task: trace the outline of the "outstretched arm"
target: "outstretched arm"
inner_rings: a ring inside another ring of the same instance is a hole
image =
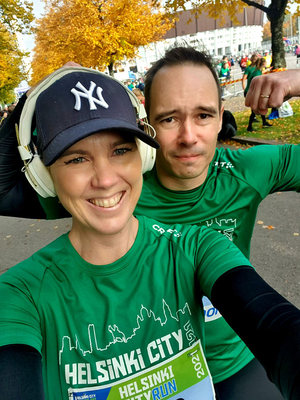
[[[8,345],[0,347],[0,368],[1,372],[0,377],[0,400],[33,400],[44,400],[44,394],[42,372],[42,358],[38,351],[31,347],[26,345]]]
[[[228,271],[218,278],[212,289],[211,300],[231,326],[244,341],[266,370],[271,380],[278,388],[287,400],[300,400],[300,370],[299,366],[300,354],[300,311],[272,288],[249,266],[241,266]]]
[[[249,107],[259,114],[266,114],[269,108],[277,108],[286,100],[294,96],[300,96],[300,70],[287,70],[287,71],[272,73],[253,78],[245,100],[245,105]]]

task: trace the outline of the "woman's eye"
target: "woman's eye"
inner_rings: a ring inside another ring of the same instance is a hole
[[[84,160],[84,157],[77,157],[70,160],[66,161],[65,162],[66,165],[71,164],[78,164],[84,162],[85,158]]]

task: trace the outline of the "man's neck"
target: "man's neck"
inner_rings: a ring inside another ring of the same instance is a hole
[[[208,168],[200,175],[195,177],[188,177],[184,178],[173,176],[168,175],[162,170],[156,167],[157,178],[164,187],[170,190],[177,191],[187,191],[192,190],[202,185],[204,182],[207,176]]]

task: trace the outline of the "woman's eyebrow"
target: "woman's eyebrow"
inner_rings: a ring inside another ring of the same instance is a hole
[[[85,151],[81,149],[75,149],[77,150],[70,149],[65,150],[62,154],[61,154],[59,158],[63,158],[62,157],[76,154],[83,155],[87,154],[87,151]]]

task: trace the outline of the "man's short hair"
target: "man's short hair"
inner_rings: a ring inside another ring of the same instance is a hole
[[[219,84],[219,80],[211,58],[207,53],[198,51],[191,47],[175,47],[168,50],[163,57],[156,61],[152,66],[147,72],[145,76],[145,88],[144,92],[145,98],[145,105],[146,111],[149,118],[150,112],[150,103],[151,105],[150,93],[153,80],[157,72],[162,68],[166,66],[170,67],[173,66],[189,64],[204,66],[208,68],[212,74],[215,81],[218,93],[219,111],[221,108],[222,103],[221,96],[221,89]]]

